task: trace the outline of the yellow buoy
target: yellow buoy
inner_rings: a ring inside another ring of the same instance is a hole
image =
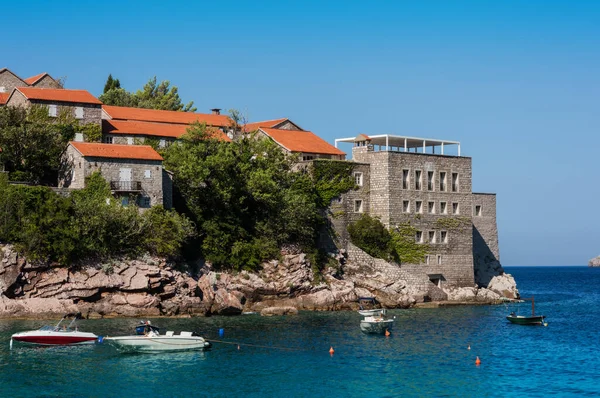
[[[475,363],[478,367],[481,363],[481,361],[477,355]]]

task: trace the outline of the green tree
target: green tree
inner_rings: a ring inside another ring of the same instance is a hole
[[[105,84],[103,92],[104,94],[111,90],[117,89],[121,88],[119,79],[113,79],[112,74],[109,74],[107,81]]]
[[[391,248],[390,244],[391,240],[391,235],[387,229],[378,218],[372,217],[367,214],[363,214],[360,219],[348,226],[348,231],[352,242],[357,246],[369,254],[374,257],[385,259],[390,259]]]

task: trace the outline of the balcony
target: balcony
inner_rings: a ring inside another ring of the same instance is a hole
[[[142,192],[142,186],[141,181],[111,181],[110,184],[111,190],[115,192]]]

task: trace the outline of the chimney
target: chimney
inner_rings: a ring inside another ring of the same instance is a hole
[[[220,113],[221,109],[219,108],[215,108],[211,109],[212,114],[215,115],[220,115]]]

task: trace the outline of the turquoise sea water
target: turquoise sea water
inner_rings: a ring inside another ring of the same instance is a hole
[[[293,317],[262,317],[254,315],[183,319],[157,319],[152,322],[167,330],[195,330],[209,338],[233,343],[214,343],[212,351],[157,354],[120,354],[109,345],[39,348],[16,346],[9,351],[10,335],[16,331],[38,328],[43,321],[0,320],[0,397],[332,397],[451,397],[600,396],[600,355],[597,346],[600,328],[600,270],[583,267],[506,267],[514,275],[523,296],[536,295],[536,313],[547,315],[548,327],[531,327],[508,324],[504,315],[513,310],[523,313],[530,311],[530,304],[401,310],[390,311],[397,318],[391,337],[365,335],[359,331],[360,316],[353,312],[302,313]],[[129,319],[80,321],[80,329],[102,335],[129,334],[139,320]],[[224,337],[219,339],[219,328],[224,328]],[[474,365],[477,355],[481,360],[481,366]]]

